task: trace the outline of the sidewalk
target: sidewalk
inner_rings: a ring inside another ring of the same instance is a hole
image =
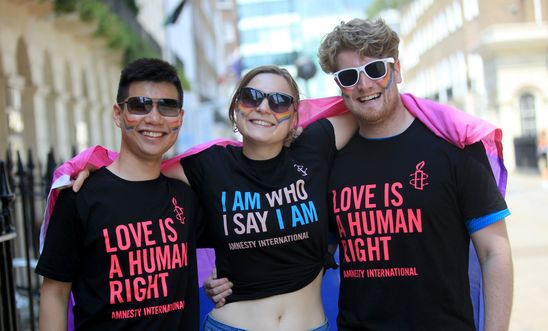
[[[510,326],[510,331],[541,331],[548,330],[548,186],[543,186],[539,174],[524,174],[515,172],[510,174],[506,198],[509,207],[512,213],[507,219],[507,226],[512,247],[514,266],[514,296],[513,309]]]

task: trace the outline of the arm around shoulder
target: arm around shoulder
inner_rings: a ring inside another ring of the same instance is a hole
[[[333,117],[329,117],[328,119],[333,126],[335,135],[335,141],[337,150],[341,149],[347,144],[358,128],[358,123],[356,119],[352,113],[347,112],[347,113]]]
[[[39,322],[40,331],[67,330],[67,325],[68,303],[72,285],[72,283],[58,281],[44,277],[41,292]]]
[[[166,176],[171,178],[180,180],[189,185],[189,181],[187,177],[183,167],[181,163],[176,164],[178,165],[173,165],[164,169],[162,169],[162,173]]]
[[[508,330],[513,298],[513,269],[510,245],[507,232],[505,218],[471,234],[471,238],[477,252],[483,276],[484,287],[485,315],[485,331]]]

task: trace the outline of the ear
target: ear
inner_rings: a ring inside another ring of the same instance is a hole
[[[397,58],[395,62],[393,65],[393,73],[396,84],[398,84],[402,82],[403,80],[401,74],[401,66],[399,58],[398,60]]]
[[[122,110],[120,105],[115,103],[113,106],[113,118],[115,125],[119,128],[121,128],[122,124]]]
[[[183,108],[178,116],[178,120],[179,122],[178,127],[179,125],[179,130],[180,130],[184,121],[184,110]]]

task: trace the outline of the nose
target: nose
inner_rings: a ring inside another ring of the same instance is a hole
[[[145,119],[146,120],[147,120],[150,122],[155,122],[159,121],[163,118],[158,109],[158,104],[157,102],[153,102],[151,111],[148,113]]]
[[[356,85],[356,87],[360,87],[363,88],[367,87],[368,84],[372,82],[372,80],[368,77],[366,76],[365,72],[361,71],[359,73],[359,79]]]
[[[271,110],[268,102],[268,98],[264,98],[261,102],[257,107],[256,110],[259,112],[265,113],[267,112],[271,112]]]

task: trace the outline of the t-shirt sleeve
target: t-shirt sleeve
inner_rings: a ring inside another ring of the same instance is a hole
[[[194,189],[198,188],[202,184],[204,173],[204,164],[211,148],[214,148],[214,146],[210,147],[210,148],[193,155],[188,156],[181,158],[180,163],[184,170],[186,176],[189,182],[189,185]]]
[[[314,153],[318,153],[321,155],[325,155],[330,162],[334,157],[336,152],[335,135],[333,126],[329,120],[325,119],[321,119],[309,125],[295,141],[291,146],[292,150],[299,152],[299,150],[309,150]]]
[[[509,214],[507,205],[499,190],[487,158],[483,144],[479,142],[464,148],[462,152],[462,161],[458,166],[457,170],[458,178],[457,177],[460,207],[470,233],[476,231],[503,218]],[[484,224],[477,228],[480,223]]]
[[[65,282],[72,282],[77,271],[80,260],[82,229],[81,221],[77,212],[76,199],[76,194],[70,190],[61,191],[54,207],[46,235],[43,249],[36,268],[36,272],[45,277],[55,280]]]
[[[211,149],[217,147],[213,146],[199,153],[182,158],[180,161],[190,185],[193,190],[196,191],[203,185],[203,177],[207,163],[211,153]],[[208,221],[206,218],[206,214],[203,208],[204,207],[198,194],[195,194],[196,198],[196,213],[195,217],[199,220],[196,225],[195,231],[197,236],[197,247],[202,248],[213,247],[212,242],[209,235],[210,231],[208,231]]]

